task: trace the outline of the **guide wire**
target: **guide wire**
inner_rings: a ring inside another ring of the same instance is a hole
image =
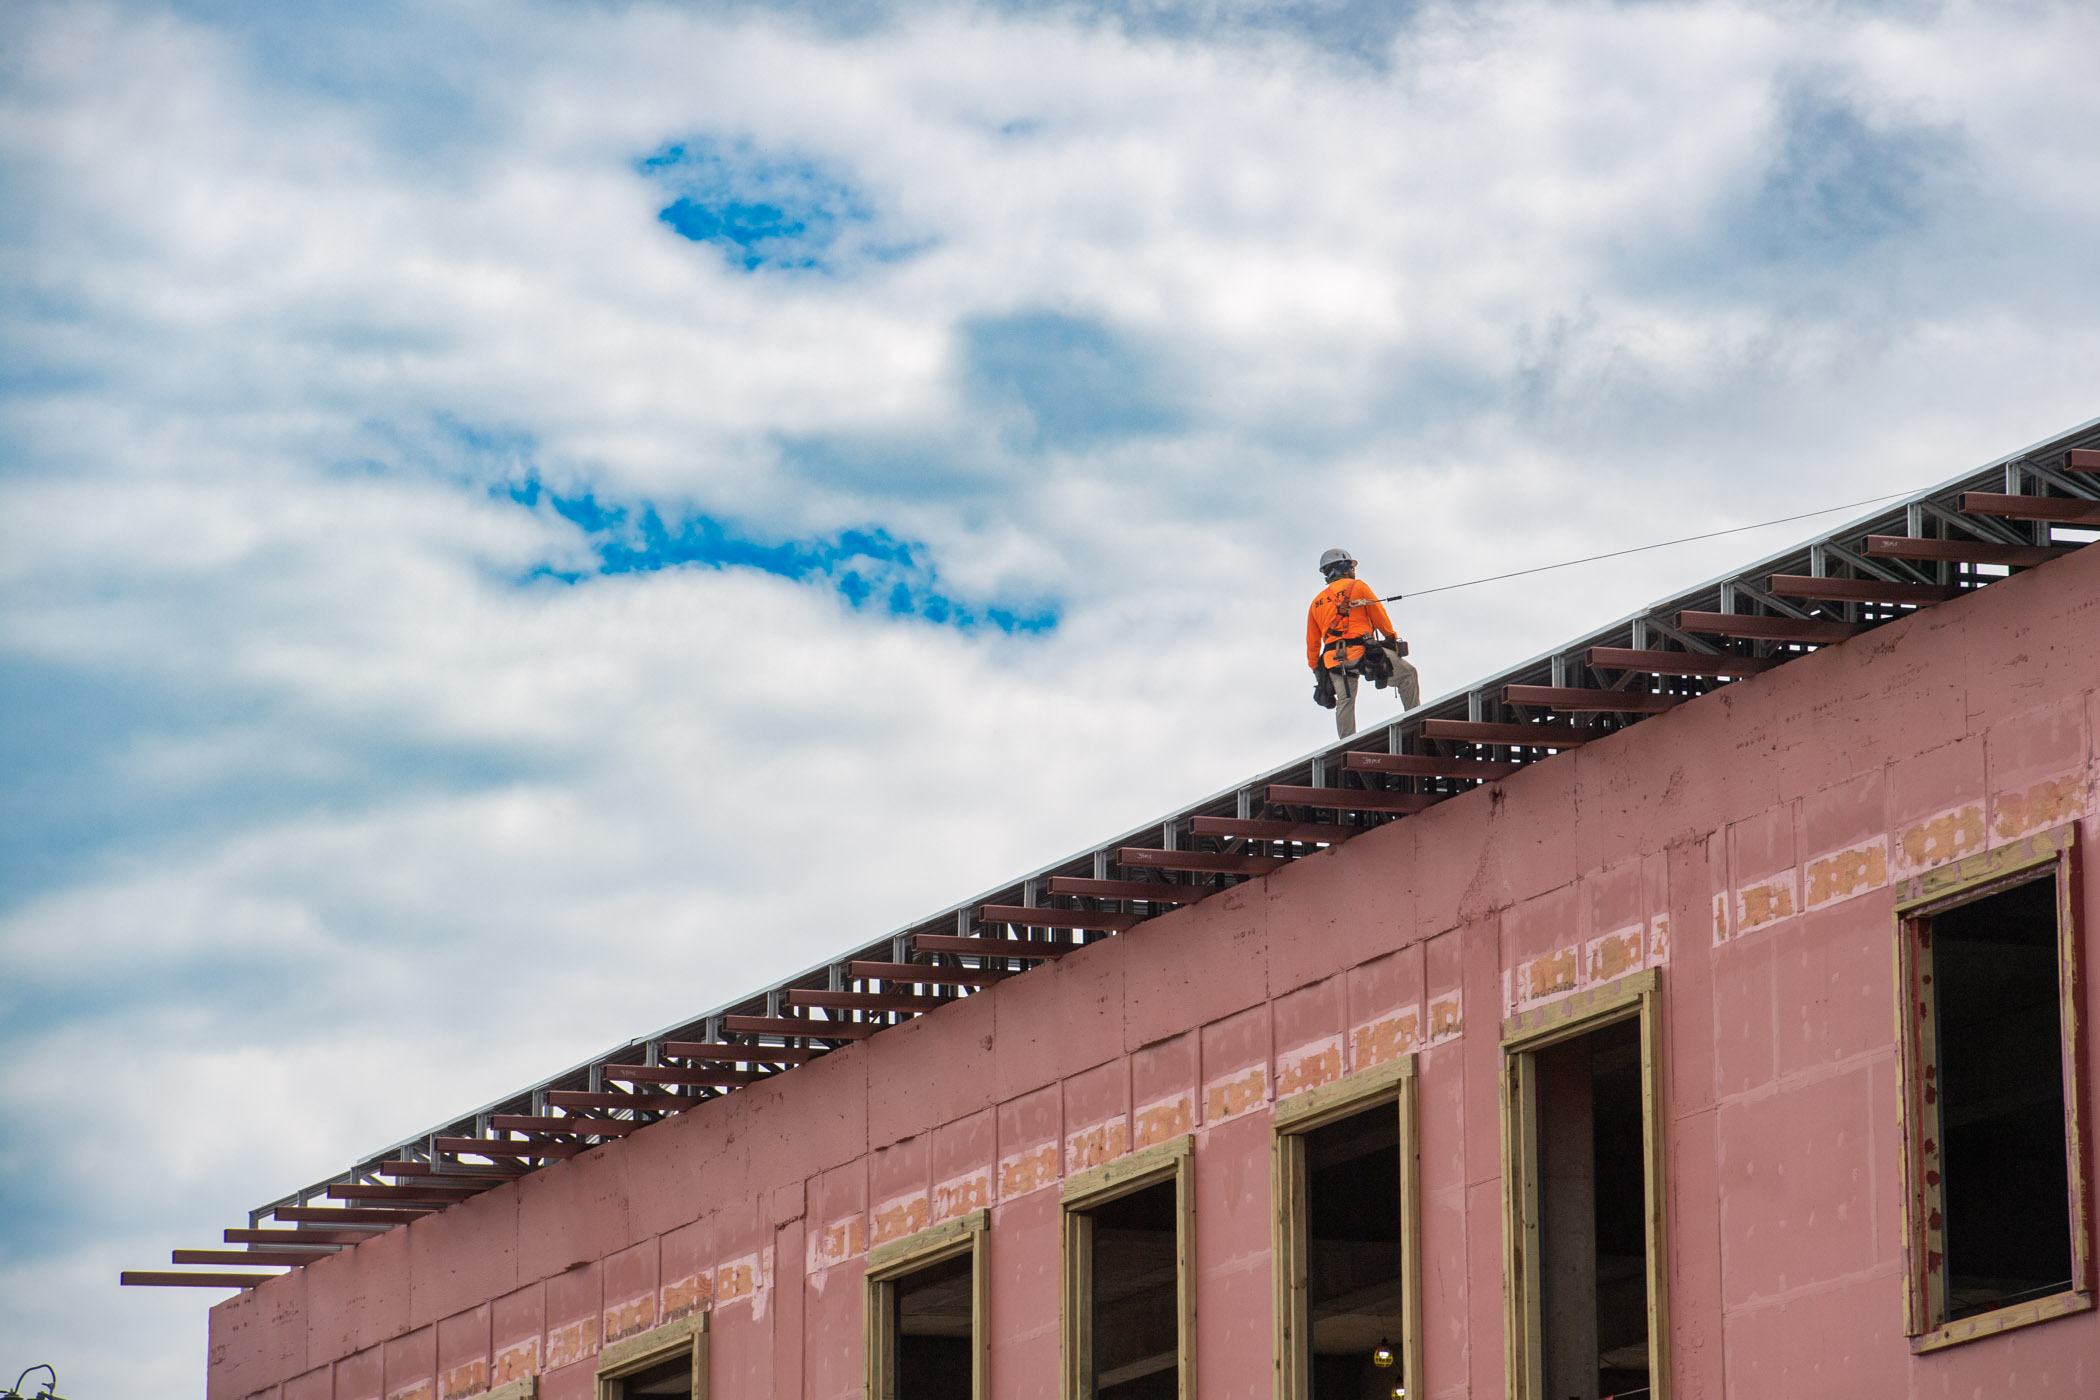
[[[1911,494],[1907,492],[1893,492],[1885,495],[1790,516],[1586,557],[1407,593],[1398,593],[1382,598],[1383,602],[1393,602],[1556,570],[1703,540],[1770,527],[1880,503]]]

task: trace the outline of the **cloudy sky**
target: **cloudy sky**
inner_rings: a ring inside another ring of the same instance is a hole
[[[1332,731],[1309,699],[1301,623],[1322,548],[1349,545],[1381,590],[1411,589],[1927,485],[2099,412],[2100,7],[2070,3],[1175,0],[240,5],[13,2],[0,26],[0,1366],[51,1360],[74,1398],[202,1395],[206,1293],[117,1289],[116,1274],[213,1241],[250,1206],[586,1055],[707,1007],[1312,747]],[[1807,532],[1798,524],[1399,608],[1434,694]]]

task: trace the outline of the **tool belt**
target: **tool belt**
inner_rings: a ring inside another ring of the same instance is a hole
[[[1342,671],[1353,670],[1370,675],[1382,686],[1392,675],[1391,661],[1405,658],[1409,653],[1408,644],[1403,640],[1378,641],[1371,633],[1352,637],[1323,637],[1321,653],[1323,668]],[[1363,649],[1363,655],[1353,662],[1340,660],[1351,646]]]

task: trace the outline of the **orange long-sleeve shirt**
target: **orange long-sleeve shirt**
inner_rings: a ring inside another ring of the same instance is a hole
[[[1326,587],[1314,598],[1308,613],[1306,645],[1309,668],[1319,670],[1324,661],[1330,668],[1352,663],[1362,658],[1363,647],[1346,643],[1379,631],[1391,636],[1397,635],[1389,615],[1373,590],[1363,581],[1347,577]]]

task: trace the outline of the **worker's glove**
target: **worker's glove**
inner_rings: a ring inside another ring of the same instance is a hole
[[[1325,709],[1335,709],[1338,703],[1331,671],[1321,667],[1315,674],[1313,697],[1316,703]]]

